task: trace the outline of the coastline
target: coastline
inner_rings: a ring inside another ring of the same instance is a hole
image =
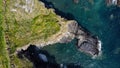
[[[77,23],[74,19],[72,20],[66,18],[66,16],[61,16],[61,15],[56,13],[56,9],[60,14],[60,11],[55,8],[53,4],[52,5],[52,7],[50,7],[51,5],[51,3],[48,2],[44,0],[41,0],[44,6],[48,5],[47,6],[46,8],[48,9],[52,9],[55,14],[64,20],[68,20],[67,21],[66,23],[62,22],[59,23],[62,25],[62,26],[59,32],[54,35],[50,37],[49,37],[47,41],[41,40],[40,40],[36,42],[37,41],[32,41],[32,42],[22,47],[17,48],[17,51],[22,50],[20,49],[26,50],[29,46],[30,44],[35,45],[40,48],[51,44],[60,43],[67,43],[72,41],[70,40],[74,40],[72,39],[77,38],[79,42],[78,43],[77,45],[78,49],[79,50],[86,53],[91,55],[92,56],[98,56],[101,51],[101,43],[96,36],[92,36],[90,32],[86,30]],[[86,42],[87,40],[87,44],[85,45],[90,45],[86,47],[93,47],[90,49],[86,48],[85,46],[85,49],[83,45],[81,48],[82,43]],[[83,46],[83,51],[82,49]]]

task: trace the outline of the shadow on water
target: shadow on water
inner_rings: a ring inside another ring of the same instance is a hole
[[[44,3],[46,8],[52,8],[56,11],[54,11],[55,13],[63,18],[68,19],[66,20],[76,20],[80,26],[84,32],[85,31],[87,33],[92,34],[90,35],[94,36],[96,35],[91,35],[93,34],[89,31],[87,30],[89,29],[87,29],[80,24],[79,21],[77,21],[77,19],[75,19],[74,15],[73,14],[64,12],[56,8],[52,2],[48,2],[47,0],[39,0]]]
[[[65,13],[56,8],[55,7],[52,2],[49,2],[45,0],[39,0],[44,3],[46,8],[53,8],[54,9],[56,14],[61,16],[61,17],[65,18],[69,20],[74,20],[75,18],[72,14],[68,13]]]
[[[71,63],[65,64],[58,64],[56,61],[54,56],[49,54],[47,51],[39,49],[39,48],[34,45],[30,45],[26,50],[22,50],[18,52],[18,57],[21,59],[25,58],[24,57],[31,61],[33,64],[35,68],[80,68],[84,68],[80,66],[82,65],[78,64]]]

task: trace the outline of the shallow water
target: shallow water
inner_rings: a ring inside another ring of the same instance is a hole
[[[62,63],[80,63],[83,67],[88,68],[120,68],[120,35],[120,8],[119,8],[115,6],[107,7],[105,4],[104,0],[79,0],[79,2],[80,3],[76,4],[71,0],[47,0],[53,3],[55,7],[56,8],[66,13],[71,13],[75,18],[75,20],[77,20],[79,24],[86,28],[88,30],[93,34],[98,36],[102,43],[102,55],[99,57],[95,59],[93,59],[89,56],[77,50],[76,46],[75,48],[76,42],[76,40],[74,40],[71,42],[67,44],[56,44],[42,48],[48,51],[53,55],[55,55],[57,62]],[[91,2],[92,1],[94,2]]]

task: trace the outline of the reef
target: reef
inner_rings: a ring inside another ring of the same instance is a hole
[[[79,4],[79,0],[73,0],[73,2],[77,4],[78,2]]]

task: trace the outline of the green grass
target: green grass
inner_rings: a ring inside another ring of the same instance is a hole
[[[4,36],[5,38],[3,25],[4,21],[3,14],[3,9],[2,11],[3,7],[3,3],[2,0],[0,0],[0,9],[1,7],[0,12],[0,68],[10,68],[10,65],[9,58],[7,50],[6,51],[7,46],[5,42],[5,39]]]
[[[6,44],[5,44],[4,33],[3,33],[3,28],[0,26],[0,68],[10,68],[9,64],[11,64],[9,62],[8,54],[6,49]],[[0,24],[1,25],[1,24]]]
[[[60,27],[58,23],[57,24],[57,19],[55,19],[55,15],[51,13],[48,15],[44,15],[42,16],[40,15],[34,18],[32,24],[32,34],[33,36],[37,35],[40,37],[38,38],[45,39],[46,39],[52,35],[56,33],[60,30]],[[41,34],[41,35],[40,36],[40,34]]]
[[[12,58],[13,58],[11,62],[14,63],[15,67],[16,68],[33,68],[33,65],[28,59],[24,58],[20,59],[16,56],[18,55],[13,55]]]
[[[17,21],[14,19],[15,20],[9,19],[8,22],[10,23],[6,23],[9,25],[9,30],[5,30],[8,31],[9,38],[12,46],[11,45],[12,51],[11,51],[13,54],[17,47],[20,47],[25,45],[29,43],[30,42],[34,41],[35,40],[44,40],[44,41],[49,37],[50,37],[58,32],[59,32],[60,28],[60,25],[56,22],[58,22],[56,18],[55,19],[54,14],[51,14],[47,15],[39,15],[34,18],[30,20]]]
[[[60,31],[60,25],[57,23],[61,20],[59,20],[57,15],[50,9],[47,9],[36,0],[35,1],[35,10],[34,12],[30,14],[25,12],[20,8],[14,6],[14,4],[18,1],[20,0],[5,0],[7,1],[6,3],[7,7],[5,8],[7,8],[5,13],[6,21],[2,27],[3,22],[2,24],[0,21],[1,24],[0,29],[1,33],[0,31],[1,36],[0,34],[0,40],[3,40],[1,41],[0,42],[1,47],[0,50],[1,48],[0,56],[0,60],[1,58],[0,64],[4,66],[5,67],[0,67],[1,68],[8,68],[9,64],[8,54],[7,53],[5,41],[4,37],[4,32],[8,32],[7,33],[7,34],[5,33],[6,36],[8,36],[9,40],[10,54],[12,58],[10,58],[10,62],[14,64],[15,66],[15,68],[31,68],[32,66],[32,65],[28,60],[24,59],[23,60],[18,58],[17,55],[14,54],[17,48],[20,47],[21,47],[31,42],[42,40],[45,41],[50,37]],[[10,9],[15,7],[17,10],[17,12],[11,12]],[[19,4],[24,5],[25,0],[21,0],[23,1]],[[6,59],[4,60],[1,59]],[[4,26],[4,30],[3,29]]]
[[[17,2],[15,2],[16,0],[11,1],[13,2],[8,1],[7,6],[8,4],[7,9],[6,15],[7,19],[6,28],[5,32],[6,30],[8,33],[9,38],[11,47],[11,52],[9,53],[14,53],[17,47],[21,47],[28,44],[29,43],[34,41],[36,42],[40,40],[46,41],[48,38],[60,31],[60,25],[57,23],[59,22],[58,17],[54,12],[49,9],[47,9],[43,6],[36,0],[35,5],[36,10],[32,13],[29,14],[22,11],[21,11],[22,9],[21,8],[17,8],[17,7],[15,8],[19,11],[15,12],[11,12],[10,10],[12,10],[9,8],[13,7],[11,8],[15,7],[12,5]],[[24,2],[23,0],[22,4]],[[25,16],[22,16],[23,15]]]

